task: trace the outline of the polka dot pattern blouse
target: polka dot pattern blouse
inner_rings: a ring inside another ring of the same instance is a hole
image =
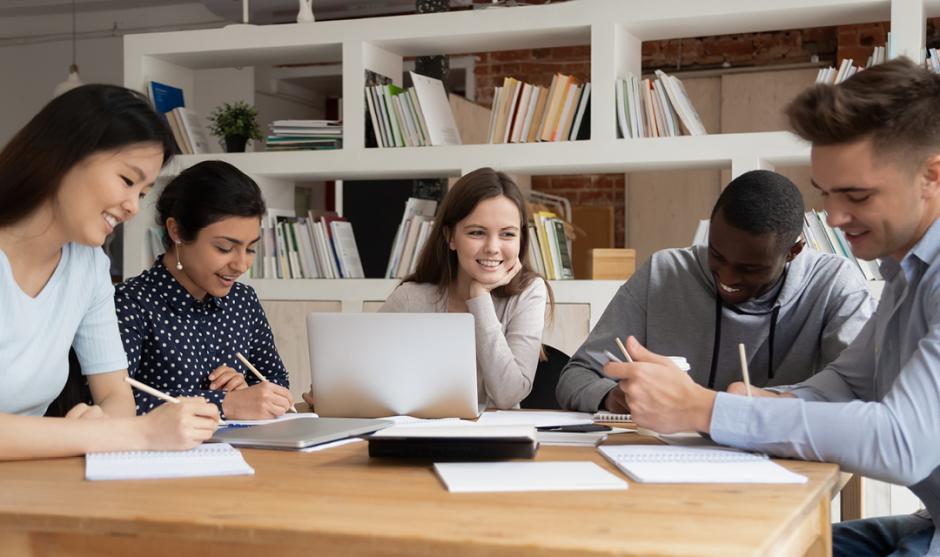
[[[118,285],[115,291],[115,303],[121,335],[128,360],[128,371],[131,376],[172,396],[200,396],[217,405],[221,414],[225,391],[209,390],[209,374],[221,365],[226,365],[244,374],[250,386],[260,381],[234,356],[239,351],[271,382],[288,388],[288,374],[278,354],[268,321],[253,289],[241,283],[235,283],[229,294],[221,298],[207,297],[205,301],[198,301],[184,289],[163,265],[161,257],[149,270]],[[145,414],[163,402],[158,399],[134,389],[138,414]]]

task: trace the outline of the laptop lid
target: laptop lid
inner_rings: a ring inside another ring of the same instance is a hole
[[[390,421],[384,420],[337,418],[307,418],[280,421],[266,424],[247,427],[225,427],[218,430],[212,437],[213,441],[226,442],[234,446],[269,448],[297,449],[374,432],[394,424]]]
[[[460,417],[473,419],[479,415],[474,324],[472,315],[463,313],[310,313],[307,319],[311,369],[311,380],[315,411],[322,416],[369,417],[408,415],[424,418]]]

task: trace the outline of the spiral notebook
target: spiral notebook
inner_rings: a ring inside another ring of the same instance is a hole
[[[593,414],[592,419],[595,422],[613,422],[617,423],[626,422],[631,422],[631,414],[623,414],[606,411],[598,411]]]
[[[187,451],[143,451],[92,453],[86,454],[85,480],[151,479],[213,476],[254,475],[254,470],[244,459],[240,451],[225,443],[213,443],[200,445]]]
[[[632,479],[642,483],[806,483],[807,477],[792,472],[773,462],[765,455],[750,453],[728,448],[634,445],[599,446],[600,453]]]

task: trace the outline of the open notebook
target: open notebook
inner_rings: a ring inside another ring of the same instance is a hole
[[[792,472],[768,459],[766,455],[755,454],[722,447],[699,447],[631,445],[600,446],[600,453],[636,482],[646,483],[806,483],[807,477]]]
[[[140,479],[175,478],[209,476],[254,475],[254,470],[244,459],[240,451],[225,443],[202,444],[188,451],[140,451],[93,453],[86,454],[85,480]]]

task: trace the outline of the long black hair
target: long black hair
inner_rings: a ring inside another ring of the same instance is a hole
[[[166,221],[172,217],[177,223],[182,240],[188,242],[195,240],[200,230],[214,223],[229,217],[262,217],[267,210],[259,187],[251,178],[232,165],[222,161],[213,160],[202,162],[186,169],[166,185],[156,202],[157,224],[164,228],[163,242],[168,249],[173,242],[166,231]]]
[[[51,100],[13,137],[0,153],[0,226],[11,225],[28,216],[56,194],[63,178],[74,166],[95,153],[123,148],[138,144],[154,143],[162,146],[164,166],[173,156],[173,140],[163,121],[143,95],[123,87],[103,84],[90,84],[73,89]]]

